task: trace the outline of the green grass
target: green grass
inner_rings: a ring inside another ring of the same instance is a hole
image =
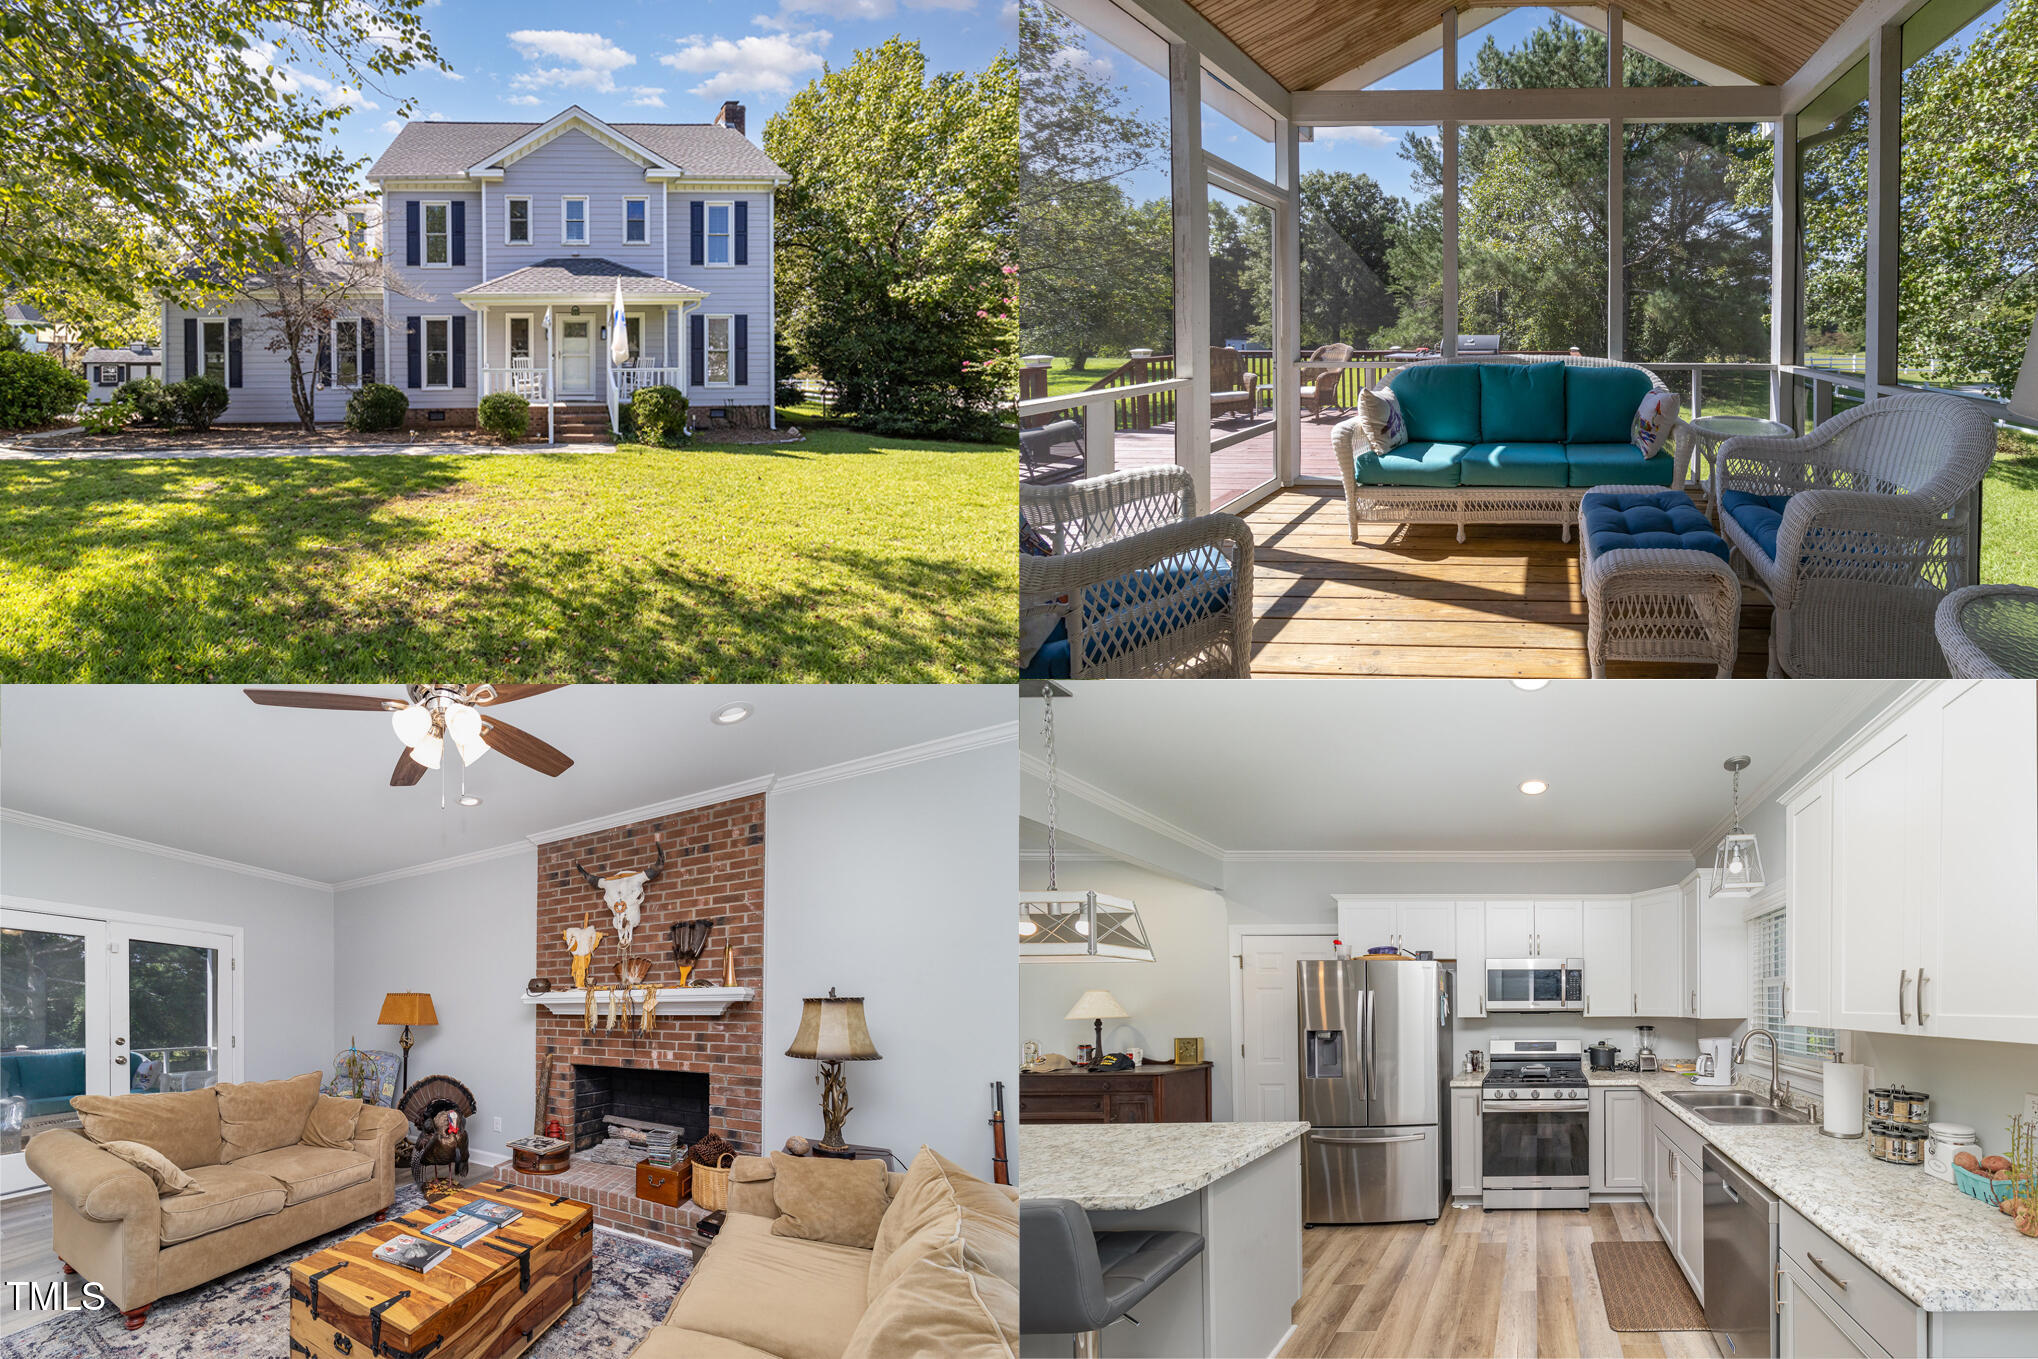
[[[1086,390],[1111,372],[1129,361],[1128,355],[1119,354],[1092,356],[1082,371],[1072,371],[1069,366],[1070,360],[1064,357],[1056,357],[1048,371],[1048,395],[1055,396]]]
[[[819,429],[803,444],[526,454],[0,463],[0,675],[11,681],[395,682],[450,675],[510,681],[1006,681],[1016,665],[1016,574],[1010,542],[1016,507],[1016,458],[1011,447],[939,445]]]
[[[1996,457],[1984,484],[1982,506],[1981,581],[2038,587],[2038,434],[1999,428]]]

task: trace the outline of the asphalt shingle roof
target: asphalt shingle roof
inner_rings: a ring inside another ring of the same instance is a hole
[[[45,324],[45,319],[36,307],[29,303],[4,303],[4,319],[8,322],[19,324]]]
[[[162,357],[152,349],[145,353],[137,353],[127,348],[95,348],[87,351],[80,362],[90,364],[161,364]]]
[[[601,259],[555,258],[535,263],[460,292],[461,297],[521,296],[557,293],[612,294],[619,279],[624,297],[683,294],[707,295],[691,286]]]
[[[528,122],[490,122],[414,121],[407,124],[368,172],[368,179],[457,176],[545,124]],[[764,177],[783,173],[759,147],[734,130],[712,124],[616,124],[609,124],[617,132],[694,175],[709,178]]]

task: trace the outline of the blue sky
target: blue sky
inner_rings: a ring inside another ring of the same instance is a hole
[[[392,113],[404,96],[417,100],[412,117],[473,121],[541,121],[574,103],[611,122],[709,122],[725,98],[746,105],[748,135],[761,142],[765,120],[828,65],[845,67],[857,51],[897,34],[919,41],[932,70],[980,70],[998,51],[1014,47],[1017,15],[1011,0],[731,0],[713,5],[612,0],[565,8],[522,0],[429,0],[421,15],[453,72],[421,71],[359,95],[310,82],[336,101],[360,101],[342,124],[341,144],[352,156],[377,156],[400,128]]]

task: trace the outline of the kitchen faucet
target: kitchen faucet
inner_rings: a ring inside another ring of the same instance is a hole
[[[1788,1107],[1789,1083],[1779,1083],[1779,1056],[1778,1045],[1773,1033],[1765,1029],[1753,1028],[1743,1035],[1733,1053],[1733,1061],[1737,1065],[1744,1061],[1748,1045],[1752,1038],[1759,1036],[1767,1040],[1771,1058],[1770,1103],[1772,1107]]]

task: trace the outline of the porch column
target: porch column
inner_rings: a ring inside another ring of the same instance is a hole
[[[1881,24],[1871,36],[1868,62],[1869,112],[1867,145],[1866,320],[1865,402],[1883,395],[1879,388],[1897,386],[1899,375],[1897,332],[1900,267],[1900,122],[1902,85],[1901,24]]]
[[[490,394],[488,383],[488,314],[486,305],[475,308],[478,317],[479,339],[478,345],[479,367],[478,397],[484,397]]]
[[[549,303],[545,309],[543,325],[548,367],[547,408],[548,444],[556,443],[555,420],[558,395],[557,390],[556,347],[554,336],[554,309]]]
[[[1211,471],[1210,334],[1208,211],[1208,180],[1201,156],[1201,68],[1198,50],[1183,42],[1170,43],[1171,170],[1174,201],[1175,375],[1189,381],[1176,391],[1175,461],[1191,474],[1197,513],[1208,511],[1212,503]]]
[[[1458,242],[1459,169],[1458,164],[1458,123],[1449,120],[1439,127],[1442,163],[1441,212],[1442,332],[1440,339],[1441,352],[1446,361],[1457,358],[1457,327],[1459,323]],[[1453,6],[1442,11],[1442,87],[1446,92],[1456,88],[1458,10]]]
[[[1773,125],[1772,248],[1771,279],[1772,316],[1770,346],[1772,369],[1770,417],[1802,431],[1803,405],[1799,379],[1781,371],[1786,366],[1796,366],[1802,362],[1799,293],[1801,285],[1797,230],[1799,170],[1796,113],[1786,113]]]

